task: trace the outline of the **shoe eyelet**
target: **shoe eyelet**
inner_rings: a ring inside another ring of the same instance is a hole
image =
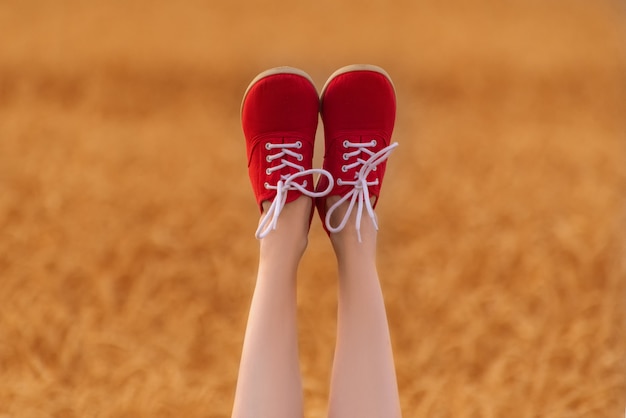
[[[265,149],[268,150],[272,149],[271,148],[271,145],[268,141],[265,145]]]
[[[341,179],[337,179],[336,183],[338,183],[336,184],[340,186],[344,185],[344,181],[340,178]]]
[[[302,184],[302,187],[307,187],[308,182],[306,181],[308,180],[304,180]]]
[[[266,175],[271,175],[272,173],[273,172],[269,169],[271,168],[267,168],[265,172],[266,172]]]
[[[270,156],[268,156],[270,155],[266,156],[265,160],[267,161],[265,162],[270,162],[272,161]]]
[[[341,171],[345,173],[348,171],[347,167],[346,165],[342,165]]]
[[[301,141],[297,141],[295,144],[298,149],[302,148],[303,145]]]
[[[374,166],[373,171],[377,171],[377,167],[375,167]]]
[[[344,140],[343,142],[343,146],[344,148],[348,148],[349,144],[349,141],[348,140]]]
[[[264,184],[264,188],[266,189],[270,189],[268,188],[270,187],[268,182],[265,182]]]
[[[343,160],[346,161],[347,161],[349,157],[347,153],[344,153],[343,156]]]
[[[372,146],[376,146],[377,145],[377,141],[378,140],[374,139],[371,141],[372,145]]]
[[[300,154],[298,154],[297,160],[299,161],[303,161],[303,156]]]

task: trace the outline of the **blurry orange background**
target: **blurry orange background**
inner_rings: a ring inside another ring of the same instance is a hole
[[[573,0],[260,1],[6,0],[0,6],[0,417],[229,417],[248,307],[254,283],[258,246],[253,234],[259,217],[246,174],[245,148],[239,124],[239,102],[248,82],[260,71],[280,64],[299,67],[309,72],[320,87],[333,70],[351,63],[379,64],[391,74],[398,90],[397,151],[392,155],[380,205],[379,268],[389,316],[404,417],[622,417],[626,400],[626,284],[624,248],[626,181],[626,39],[623,3]],[[336,270],[329,241],[315,218],[299,277],[300,345],[307,417],[324,417],[335,332]]]

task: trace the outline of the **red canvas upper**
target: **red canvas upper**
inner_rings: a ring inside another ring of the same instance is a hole
[[[275,186],[282,177],[299,172],[297,168],[287,166],[269,174],[265,171],[282,164],[282,159],[303,167],[305,171],[311,168],[315,135],[318,121],[318,94],[312,82],[306,77],[300,74],[285,72],[275,72],[259,78],[251,84],[243,100],[241,116],[247,151],[249,176],[255,196],[261,210],[263,201],[275,199],[276,190],[265,188],[266,183]],[[301,144],[301,148],[293,148],[294,152],[302,155],[301,160],[289,155],[284,155],[271,161],[267,161],[267,157],[274,158],[280,150],[266,148],[269,144]],[[309,174],[293,180],[309,190],[313,190],[313,176]],[[297,190],[288,190],[286,203],[291,202],[302,194]]]
[[[390,141],[394,126],[396,113],[396,99],[393,85],[387,75],[381,72],[370,70],[354,70],[337,74],[328,81],[322,94],[321,103],[321,112],[325,134],[325,153],[323,167],[331,173],[335,180],[335,184],[329,195],[338,195],[343,196],[354,189],[353,185],[342,185],[342,181],[354,181],[363,166],[362,162],[367,160],[375,153],[390,145]],[[372,206],[376,206],[386,168],[386,157],[366,177],[368,183],[373,183],[378,179],[378,185],[368,185],[369,196],[377,198]],[[326,208],[325,199],[317,199],[318,209],[324,223]],[[326,179],[321,177],[317,187],[322,189],[326,187]]]

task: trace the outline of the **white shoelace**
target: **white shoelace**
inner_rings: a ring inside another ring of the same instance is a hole
[[[331,232],[339,232],[344,228],[355,205],[357,203],[356,224],[357,235],[360,243],[361,241],[360,227],[364,206],[367,211],[377,231],[378,229],[377,218],[371,203],[368,186],[378,185],[380,180],[371,181],[367,182],[367,177],[371,171],[376,170],[376,167],[387,159],[391,153],[399,144],[395,142],[375,153],[368,148],[376,145],[376,140],[366,143],[353,143],[346,140],[343,144],[345,148],[355,148],[355,151],[344,153],[343,158],[346,161],[352,157],[357,157],[356,161],[342,166],[342,171],[345,172],[360,165],[362,165],[354,180],[349,180],[337,179],[337,186],[350,185],[355,187],[328,209],[326,215],[325,222],[327,229]],[[350,199],[348,208],[341,222],[337,227],[333,227],[330,220],[332,213],[344,202]],[[362,152],[370,157],[366,160],[358,157]]]
[[[281,175],[281,178],[276,185],[271,185],[266,182],[264,186],[268,189],[276,190],[276,195],[270,206],[260,222],[255,234],[257,239],[261,239],[277,228],[278,219],[285,205],[289,190],[298,190],[303,194],[313,198],[318,197],[322,197],[330,193],[334,185],[334,181],[331,174],[327,171],[322,169],[311,169],[305,170],[304,167],[289,160],[285,157],[290,157],[296,161],[303,161],[303,155],[292,150],[302,148],[302,142],[298,141],[291,144],[275,144],[267,142],[265,146],[267,150],[276,149],[280,151],[266,157],[266,162],[271,162],[280,158],[280,164],[266,169],[266,174],[269,175],[275,171],[288,167],[295,168],[299,172],[288,175]],[[328,187],[323,191],[316,192],[307,190],[307,180],[303,180],[302,185],[294,180],[316,173],[326,176],[329,181]]]

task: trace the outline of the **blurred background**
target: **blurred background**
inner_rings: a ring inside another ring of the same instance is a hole
[[[624,207],[626,195],[626,34],[624,2],[569,0],[424,0],[260,1],[3,0],[0,9],[0,417],[230,417],[245,323],[256,271],[258,244],[254,237],[258,214],[247,176],[244,142],[239,123],[239,102],[248,83],[260,70],[279,65],[297,66],[309,72],[319,87],[336,68],[353,63],[375,63],[390,72],[398,90],[397,151],[391,157],[380,211],[379,270],[388,309],[404,417],[622,417],[626,401],[626,275],[624,251]],[[318,219],[314,219],[308,249],[299,272],[300,345],[307,417],[324,417],[335,334],[336,268],[332,251]]]

